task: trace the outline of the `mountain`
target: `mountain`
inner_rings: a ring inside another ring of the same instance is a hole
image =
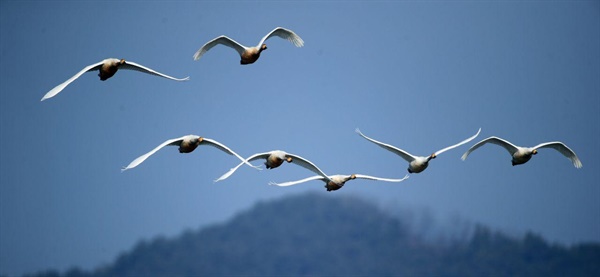
[[[424,276],[600,276],[600,243],[581,244],[569,247],[550,244],[538,235],[529,233],[520,238],[511,237],[482,226],[475,226],[468,238],[460,240],[442,239],[425,239],[410,227],[406,220],[391,214],[364,200],[350,197],[324,196],[320,194],[302,194],[277,200],[259,203],[249,210],[239,214],[227,222],[196,231],[187,231],[175,238],[156,238],[150,241],[141,241],[132,250],[122,254],[111,264],[90,272],[74,268],[64,273],[53,271],[41,272],[30,276],[206,276],[224,275],[281,276],[315,275]]]

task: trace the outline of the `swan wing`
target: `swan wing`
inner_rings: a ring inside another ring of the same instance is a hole
[[[215,46],[219,44],[232,48],[238,52],[240,56],[241,55],[243,54],[247,47],[226,36],[222,35],[210,41],[205,44],[200,48],[197,51],[193,56],[194,60],[199,60],[202,56],[202,55]]]
[[[299,165],[317,174],[327,178],[327,175],[313,163],[310,161],[306,159],[294,154],[286,153],[286,156],[292,157],[292,163]]]
[[[78,78],[83,74],[89,71],[92,71],[97,70],[101,67],[104,62],[105,61],[100,61],[100,62],[93,64],[87,66],[80,71],[76,74],[64,82],[58,85],[44,95],[41,101],[51,98],[58,94],[60,92],[67,86]]]
[[[281,183],[270,182],[269,185],[271,185],[283,187],[290,186],[306,182],[314,180],[324,180],[327,178],[319,175],[316,176],[314,176],[310,177],[295,181],[292,181]]]
[[[302,47],[304,44],[304,42],[297,34],[290,30],[281,27],[277,27],[262,38],[257,47],[261,47],[261,45],[265,43],[266,40],[274,36],[278,36],[279,37],[287,40],[294,44],[297,47]]]
[[[125,61],[125,63],[119,66],[119,69],[133,70],[153,75],[169,79],[176,81],[185,81],[189,80],[189,76],[181,79],[172,77],[168,75],[158,72],[154,70],[131,61]]]
[[[221,181],[226,179],[230,176],[240,167],[244,164],[259,159],[265,159],[272,153],[270,152],[266,152],[264,153],[258,153],[251,156],[246,159],[242,160],[244,161],[232,168],[227,172],[214,181],[215,182]]]
[[[179,138],[170,139],[164,142],[152,150],[145,154],[140,156],[134,160],[128,165],[120,170],[123,171],[133,168],[137,166],[143,162],[150,156],[162,148],[168,145],[179,145],[183,140],[183,139],[188,136],[184,136]]]
[[[368,175],[356,174],[355,175],[356,178],[372,180],[378,181],[395,182],[401,182],[409,178],[409,176],[408,174],[403,177],[404,178],[398,179],[383,178],[371,176]]]
[[[408,162],[410,162],[416,159],[416,157],[405,151],[389,144],[383,143],[373,139],[366,136],[357,128],[354,131],[364,138],[374,143],[383,148],[396,154],[401,157]]]
[[[436,152],[435,153],[436,156],[446,151],[457,147],[467,143],[471,141],[476,138],[479,134],[481,130],[481,128],[479,128],[478,132],[474,135],[462,141],[461,142],[451,146],[449,146]]]
[[[576,168],[580,168],[582,167],[582,163],[581,162],[577,156],[574,151],[573,151],[563,143],[561,142],[555,141],[557,142],[550,142],[542,143],[532,148],[535,148],[533,149],[546,148],[552,148],[556,150],[571,160],[573,164]]]
[[[518,151],[518,147],[511,143],[503,139],[493,136],[488,138],[487,138],[477,143],[470,148],[462,155],[461,160],[465,160],[470,153],[480,147],[487,143],[490,143],[498,145],[504,148],[509,152],[511,156],[516,152]]]
[[[236,156],[239,159],[245,164],[254,168],[260,170],[259,166],[255,166],[251,164],[235,152],[223,144],[215,140],[210,139],[206,138],[203,138],[201,143],[200,145],[207,143],[207,145],[212,146],[228,154]]]

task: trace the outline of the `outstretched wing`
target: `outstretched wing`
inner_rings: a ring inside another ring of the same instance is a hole
[[[306,182],[314,180],[325,180],[326,178],[327,177],[319,176],[313,176],[307,178],[295,181],[293,181],[281,183],[270,182],[269,185],[279,186],[281,187],[290,186]]]
[[[301,47],[304,45],[304,41],[296,34],[292,31],[281,27],[277,27],[261,39],[261,40],[257,46],[258,47],[259,47],[268,39],[274,36],[277,36],[287,40],[294,44],[297,47]]]
[[[287,156],[292,158],[292,163],[299,165],[317,174],[327,178],[327,175],[314,164],[308,160],[299,156],[294,154],[286,153],[286,157]]]
[[[208,42],[199,49],[194,55],[194,60],[198,60],[200,59],[202,55],[215,46],[219,44],[221,44],[229,47],[234,49],[235,50],[240,54],[238,55],[242,55],[246,49],[246,47],[245,46],[226,36],[222,35]]]
[[[457,144],[447,147],[436,152],[435,153],[436,156],[446,151],[457,147],[467,143],[471,141],[476,138],[479,134],[481,130],[481,128],[479,128],[478,132],[474,135],[464,140]]]
[[[356,128],[355,131],[357,133],[364,138],[376,144],[381,147],[398,155],[404,159],[408,162],[410,162],[416,159],[416,157],[407,152],[403,150],[388,144],[386,144],[370,138],[364,135],[359,129],[360,128]]]
[[[501,146],[507,150],[510,154],[512,156],[517,150],[518,152],[518,147],[511,143],[503,139],[496,137],[492,136],[492,137],[487,138],[479,142],[474,145],[463,154],[461,158],[463,160],[465,160],[470,153],[480,147],[487,143],[490,143],[495,144]]]
[[[408,174],[403,177],[404,178],[399,179],[395,179],[383,178],[366,175],[359,174],[355,174],[355,176],[356,178],[372,180],[380,181],[393,182],[401,182],[409,178],[409,176]]]
[[[141,156],[140,156],[134,160],[127,166],[121,169],[122,172],[129,169],[133,168],[137,166],[147,159],[150,156],[162,148],[168,145],[179,145],[183,140],[186,136],[183,136],[183,137],[171,139],[164,142],[149,152]]]
[[[581,162],[575,153],[568,147],[563,143],[561,142],[555,141],[557,142],[550,142],[542,143],[532,148],[535,148],[533,149],[546,148],[552,148],[558,151],[566,157],[570,159],[575,167],[577,168],[581,168],[582,167],[582,163]]]
[[[141,72],[161,77],[177,81],[185,81],[189,80],[189,76],[184,78],[178,79],[156,71],[131,61],[125,61],[125,63],[121,65],[119,65],[119,69],[135,70]]]
[[[255,166],[251,164],[235,152],[226,146],[217,141],[210,139],[206,138],[202,138],[202,141],[200,145],[203,145],[206,141],[207,145],[208,145],[212,146],[228,154],[236,156],[239,159],[244,163],[256,169],[261,170],[263,170],[258,167],[260,166]]]
[[[91,71],[98,70],[104,62],[105,61],[100,61],[100,62],[90,65],[87,66],[80,71],[76,74],[64,82],[58,85],[44,95],[41,101],[43,101],[49,98],[53,97],[60,92],[67,86],[82,75],[83,74],[89,71]]]
[[[259,159],[266,159],[270,154],[270,152],[266,152],[264,153],[258,153],[251,156],[236,166],[232,168],[227,172],[214,181],[215,182],[217,182],[226,179],[230,176],[241,166],[246,163]]]

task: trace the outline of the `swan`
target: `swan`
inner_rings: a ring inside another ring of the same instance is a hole
[[[126,170],[131,169],[137,166],[146,160],[150,156],[162,148],[166,146],[179,146],[179,153],[189,153],[193,151],[200,145],[207,145],[215,147],[228,154],[233,155],[240,159],[242,162],[242,164],[246,164],[259,170],[263,170],[258,167],[259,166],[254,166],[245,160],[240,156],[236,153],[224,145],[216,141],[211,139],[205,138],[195,135],[188,135],[177,138],[170,139],[164,142],[152,150],[145,154],[139,157],[134,160],[128,165],[121,170],[122,172]]]
[[[492,136],[477,143],[470,148],[462,155],[461,159],[464,161],[471,152],[487,143],[495,144],[501,146],[507,150],[512,157],[512,166],[523,164],[530,160],[532,156],[537,154],[539,148],[553,148],[562,154],[570,160],[576,168],[581,168],[582,164],[576,154],[568,147],[564,143],[556,141],[554,142],[545,142],[533,147],[520,147],[498,137]]]
[[[481,130],[481,127],[476,134],[454,145],[445,148],[433,153],[429,156],[415,156],[403,150],[388,144],[383,143],[370,138],[366,136],[357,128],[355,131],[361,136],[366,139],[378,145],[383,148],[396,154],[401,157],[409,163],[408,172],[411,173],[419,173],[425,170],[428,166],[429,161],[436,158],[440,154],[446,151],[457,147],[469,142],[478,136]]]
[[[321,175],[306,178],[300,180],[281,183],[270,182],[269,185],[282,186],[280,187],[290,186],[314,180],[321,180],[325,182],[325,188],[329,191],[337,190],[343,187],[347,181],[359,178],[360,179],[364,179],[380,181],[393,182],[400,182],[410,177],[407,173],[402,179],[395,179],[381,178],[367,175],[357,174],[353,174],[351,175],[342,175],[320,176]]]
[[[133,62],[122,59],[109,58],[94,64],[88,65],[76,74],[64,82],[60,84],[45,94],[41,100],[42,101],[55,96],[60,92],[68,85],[74,81],[86,72],[98,70],[99,74],[100,80],[105,81],[111,77],[120,69],[134,70],[161,77],[177,81],[186,81],[190,79],[187,77],[180,79],[169,76]]]
[[[221,44],[235,49],[241,57],[240,64],[244,65],[254,63],[259,57],[262,51],[267,49],[265,42],[268,39],[274,36],[278,36],[291,42],[297,47],[301,47],[304,45],[304,41],[296,34],[292,31],[281,27],[277,27],[261,39],[257,46],[251,47],[247,47],[224,35],[218,37],[204,44],[194,55],[194,60],[199,60],[202,56],[205,53],[216,45]]]
[[[297,155],[288,153],[284,151],[280,150],[274,150],[267,152],[254,154],[246,159],[241,163],[227,172],[213,182],[217,182],[227,178],[231,175],[242,165],[249,162],[260,159],[265,159],[264,163],[267,169],[271,169],[279,167],[285,161],[289,163],[294,163],[322,176],[326,176],[327,175],[314,164],[308,160]]]

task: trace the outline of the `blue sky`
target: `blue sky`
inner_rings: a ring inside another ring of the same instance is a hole
[[[418,2],[414,1],[350,2],[316,1],[262,2],[2,1],[0,7],[0,274],[18,274],[50,268],[63,270],[73,265],[88,269],[107,263],[141,239],[177,235],[183,231],[222,221],[257,202],[308,191],[321,191],[333,198],[359,194],[386,207],[426,208],[441,219],[455,215],[513,233],[534,231],[554,242],[569,243],[600,240],[600,164],[600,123],[600,6],[597,1],[494,1]],[[136,168],[122,173],[119,168],[168,139],[193,134],[215,139],[243,156],[279,149],[308,158],[329,174],[359,173],[398,179],[406,174],[407,162],[355,135],[356,126],[370,137],[424,156],[469,137],[482,127],[481,134],[473,142],[438,156],[425,171],[399,184],[354,180],[340,190],[328,193],[318,181],[285,188],[267,186],[268,181],[284,182],[314,175],[299,166],[285,165],[274,170],[257,172],[245,166],[224,182],[211,182],[237,163],[236,158],[204,146],[189,154],[179,154],[175,147],[163,149]],[[267,41],[269,47],[255,64],[241,67],[237,53],[225,47],[215,47],[196,62],[191,57],[208,40],[224,34],[245,45],[253,45],[277,25],[294,30],[306,43],[302,49],[276,37]],[[578,170],[559,153],[545,148],[526,165],[512,167],[507,151],[491,144],[477,150],[464,162],[459,158],[473,143],[490,136],[499,136],[524,147],[558,139],[576,151],[584,166]],[[110,57],[127,59],[175,77],[190,76],[190,81],[180,83],[132,71],[121,71],[103,83],[95,73],[86,73],[55,97],[40,103],[41,96],[86,66]]]

